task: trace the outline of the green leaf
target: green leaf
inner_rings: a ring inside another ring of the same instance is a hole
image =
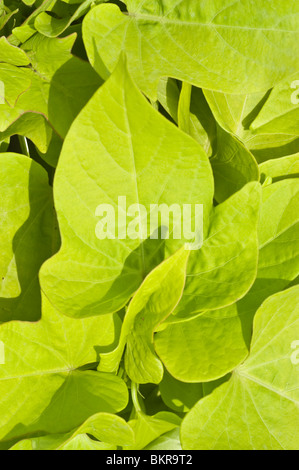
[[[69,16],[61,18],[56,18],[49,15],[46,11],[42,12],[35,18],[34,25],[37,31],[46,36],[51,37],[55,37],[60,35],[74,22],[87,13],[94,0],[84,0],[86,1],[68,2],[66,3],[80,3],[74,12]]]
[[[181,420],[178,416],[173,413],[167,412],[160,412],[152,416],[148,416],[143,413],[138,413],[136,418],[129,421],[129,423],[133,430],[136,438],[134,446],[125,446],[123,450],[139,450],[143,449],[151,443],[153,443],[161,436],[162,436],[168,432],[174,430],[180,426]]]
[[[117,450],[117,446],[110,444],[99,442],[94,440],[90,438],[86,435],[82,434],[77,436],[64,446],[63,445],[62,450]]]
[[[152,99],[156,100],[159,78],[164,77],[173,77],[200,87],[230,93],[236,93],[265,91],[298,69],[297,53],[298,33],[298,6],[295,0],[282,4],[279,0],[275,0],[270,3],[263,0],[241,0],[233,3],[229,0],[215,0],[199,5],[198,0],[184,0],[174,5],[172,0],[163,0],[159,2],[127,0],[128,13],[123,14],[116,5],[106,4],[93,8],[83,21],[83,34],[85,44],[90,61],[102,77],[106,78],[115,67],[122,49],[128,54],[129,69],[140,88]]]
[[[247,294],[240,300],[228,307],[213,311],[204,312],[184,321],[184,315],[179,311],[177,316],[168,317],[172,320],[164,325],[164,329],[155,336],[155,347],[158,355],[172,375],[180,380],[188,382],[197,382],[215,379],[229,372],[246,358],[248,352],[251,336],[253,316],[260,305],[267,297],[287,287],[299,275],[299,253],[298,249],[299,229],[298,217],[299,211],[299,200],[298,195],[299,185],[298,180],[285,180],[263,188],[263,199],[261,207],[258,233],[259,237],[259,258],[256,280]],[[184,362],[180,359],[184,355]]]
[[[98,412],[114,413],[124,409],[128,401],[128,392],[123,380],[112,375],[100,373],[94,370],[87,370],[83,366],[94,363],[98,360],[98,349],[113,345],[119,326],[118,318],[110,315],[88,320],[73,320],[56,312],[46,298],[43,298],[43,319],[37,323],[11,322],[0,325],[0,339],[5,345],[5,364],[0,365],[0,393],[2,398],[0,405],[0,440],[21,439],[29,434],[46,433],[54,434],[67,432],[80,425],[88,418]]]
[[[201,249],[191,252],[187,272],[186,285],[183,296],[176,313],[186,317],[192,314],[223,307],[231,304],[246,294],[253,283],[256,276],[258,257],[258,242],[257,229],[261,196],[261,186],[257,183],[250,183],[223,203],[216,207],[212,216],[208,234]]]
[[[180,92],[177,81],[173,79],[169,78],[161,78],[158,87],[157,97],[159,102],[168,113],[174,121],[174,122],[178,123],[178,105],[180,96]],[[194,90],[194,86],[192,90]]]
[[[299,153],[296,154],[277,159],[267,161],[261,164],[260,165],[260,172],[263,177],[270,177],[274,183],[283,179],[290,178],[294,178],[299,176]]]
[[[178,381],[186,382],[184,389],[191,385],[196,389],[198,382],[205,382],[215,380],[222,377],[233,369],[245,359],[248,354],[248,348],[243,336],[243,328],[242,321],[234,309],[228,307],[222,309],[206,312],[194,318],[176,323],[169,324],[166,329],[156,334],[155,339],[155,348],[158,355],[168,370]]]
[[[1,140],[16,134],[30,138],[42,153],[46,153],[51,140],[52,127],[62,140],[68,131],[72,122],[94,93],[103,82],[89,64],[73,56],[70,51],[77,36],[73,35],[63,38],[46,38],[37,34],[22,46],[32,64],[33,69],[16,67],[9,64],[0,64],[0,79],[4,85],[4,103],[0,105],[0,124]]]
[[[1,200],[0,205],[1,220],[0,233],[0,248],[1,252],[0,265],[0,322],[16,319],[23,320],[36,320],[40,318],[41,300],[38,272],[43,262],[57,251],[59,240],[56,218],[54,212],[52,190],[48,183],[48,175],[42,167],[27,157],[11,153],[1,153],[0,160]]]
[[[165,369],[163,379],[159,385],[160,392],[163,400],[167,406],[175,411],[180,412],[186,412],[190,410],[196,403],[199,399],[203,397],[203,385],[200,383],[188,384],[179,381],[172,377]]]
[[[210,159],[215,180],[215,198],[217,202],[222,202],[230,196],[241,189],[244,186],[251,181],[258,181],[260,176],[258,166],[253,156],[239,140],[218,126],[217,129],[217,152]]]
[[[55,135],[43,115],[35,113],[25,111],[23,114],[21,110],[20,117],[14,122],[4,131],[0,133],[0,139],[6,140],[7,139],[14,135],[17,135],[25,137],[29,139],[36,145],[39,150],[46,153],[51,141]]]
[[[269,91],[251,94],[229,94],[208,90],[203,90],[204,95],[218,124],[226,131],[235,135],[245,142],[248,132],[248,127],[256,117],[269,96]],[[250,141],[248,144],[250,149]]]
[[[164,434],[160,437],[158,438],[150,444],[145,447],[144,450],[182,450],[179,433],[179,428],[177,428]]]
[[[299,183],[298,179],[291,179],[278,182],[270,186],[263,188],[263,202],[261,212],[261,219],[259,231],[259,238],[260,250],[258,272],[258,277],[265,279],[283,279],[289,282],[295,278],[298,274],[299,266],[299,249],[298,245],[299,231]]]
[[[154,352],[153,343],[153,333],[156,327],[168,317],[178,304],[184,289],[186,273],[186,267],[189,255],[189,250],[183,248],[165,261],[149,274],[134,296],[128,308],[124,319],[119,343],[116,349],[110,353],[102,354],[100,358],[99,370],[110,372],[117,371],[126,346],[125,361],[125,369],[132,381],[138,383],[160,383],[163,377],[163,366]]]
[[[217,126],[217,150],[210,160],[212,166],[215,182],[215,198],[218,203],[222,202],[235,193],[248,183],[252,181],[258,181],[260,176],[258,166],[254,157],[240,141],[231,134],[222,129],[220,126]]]
[[[0,62],[3,62],[11,64],[17,66],[24,66],[29,65],[30,61],[26,54],[23,50],[16,47],[10,44],[5,37],[1,37],[0,40]]]
[[[192,89],[190,106],[187,107],[187,116],[182,117],[185,121],[190,120],[186,124],[186,130],[193,138],[199,142],[209,157],[212,156],[216,142],[217,134],[217,128],[215,120],[201,89],[193,86]],[[170,78],[160,80],[158,90],[158,100],[175,122],[178,123],[178,113],[179,103],[182,98],[177,82]],[[184,108],[180,110],[182,115]]]
[[[199,401],[182,422],[181,436],[184,449],[211,450],[222,449],[241,450],[297,450],[299,445],[298,436],[299,415],[298,411],[299,397],[298,367],[292,359],[292,343],[299,338],[299,316],[298,303],[299,287],[294,287],[288,290],[272,296],[264,303],[255,316],[253,336],[249,358],[235,370],[230,380],[216,390],[210,395]]]
[[[295,84],[299,78],[298,70],[296,73],[288,77],[272,90],[268,99],[256,118],[251,125],[250,128],[254,134],[265,135],[270,134],[285,137],[285,141],[292,140],[298,137],[299,111],[299,104],[293,99]]]
[[[247,295],[230,307],[230,315],[239,317],[241,321],[245,344],[250,341],[252,326],[252,319],[257,309],[267,297],[288,287],[299,275],[299,251],[298,247],[299,231],[299,182],[295,179],[289,179],[264,187],[262,191],[263,197],[261,208],[259,227],[259,260],[256,280]]]
[[[233,133],[239,137],[249,149],[253,151],[256,155],[260,155],[263,160],[273,158],[273,148],[286,146],[293,142],[298,138],[299,104],[294,97],[294,89],[298,79],[298,71],[296,73],[286,78],[265,94],[261,93],[255,94],[238,95],[232,94],[231,95],[205,90],[205,96],[218,123],[229,132]]]
[[[203,204],[205,221],[211,209],[213,189],[212,173],[208,159],[199,145],[155,111],[133,84],[122,60],[111,77],[96,93],[75,121],[66,138],[58,166],[54,187],[55,202],[62,236],[62,250],[43,267],[41,277],[43,288],[57,309],[69,315],[80,317],[117,311],[125,305],[150,271],[163,260],[163,246],[165,241],[165,253],[166,257],[182,246],[186,240],[159,240],[149,239],[141,243],[140,236],[135,238],[98,240],[95,230],[99,222],[95,212],[99,204],[110,204],[118,217],[119,196],[126,196],[127,208],[133,204],[143,204],[149,213],[151,204],[180,204]],[[128,216],[122,227],[128,228],[132,221]],[[154,230],[148,228],[148,234],[152,234],[159,226],[155,225]],[[126,210],[120,207],[120,218]],[[168,230],[172,233],[172,224]]]
[[[258,166],[256,160],[246,147],[231,132],[227,131],[216,123],[202,91],[195,87],[192,88],[191,103],[189,93],[190,95],[189,85],[183,85],[180,97],[171,80],[168,80],[167,85],[162,88],[163,83],[160,82],[158,95],[164,107],[184,131],[188,133],[196,140],[200,143],[210,158],[215,181],[215,198],[218,203],[222,202],[239,190],[246,184],[251,181],[258,181],[260,176]],[[185,100],[185,87],[187,90],[187,100]]]
[[[80,426],[76,430],[64,435],[55,434],[46,436],[27,439],[19,442],[10,449],[13,450],[65,450],[78,444],[78,437],[80,443],[83,439],[85,447],[87,434],[92,436],[99,441],[92,441],[96,447],[100,440],[105,446],[99,446],[100,449],[110,448],[109,444],[113,444],[117,446],[132,445],[134,442],[134,436],[132,428],[121,418],[116,415],[105,413],[99,413],[90,417]],[[92,447],[92,443],[88,444]]]

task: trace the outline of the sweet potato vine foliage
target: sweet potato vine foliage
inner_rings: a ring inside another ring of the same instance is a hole
[[[112,0],[0,0],[0,8],[0,372],[0,450],[113,450],[170,449],[299,450],[299,179],[299,0]],[[202,221],[197,245],[176,225],[174,211],[187,205],[202,209],[188,221],[194,225]],[[169,209],[165,235],[164,219],[147,220],[143,216],[162,206]]]

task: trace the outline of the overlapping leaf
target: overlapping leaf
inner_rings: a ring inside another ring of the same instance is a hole
[[[153,351],[153,335],[155,328],[167,318],[175,308],[179,302],[184,289],[187,263],[189,256],[189,250],[183,248],[165,261],[149,274],[133,298],[127,310],[122,327],[119,344],[114,351],[101,355],[99,370],[112,372],[117,371],[126,346],[125,361],[125,368],[132,381],[139,383],[160,383],[163,376],[163,366]]]
[[[181,435],[184,448],[190,449],[277,450],[297,450],[299,445],[298,437],[299,415],[299,391],[298,366],[292,360],[292,353],[291,344],[298,338],[299,332],[298,298],[299,292],[298,286],[270,297],[257,312],[255,319],[253,336],[249,358],[235,370],[230,380],[217,389],[209,396],[198,402],[185,419],[182,425]]]
[[[96,216],[96,209],[101,204],[112,205],[117,218],[127,211],[118,206],[119,196],[126,196],[127,209],[132,204],[143,204],[149,214],[151,204],[203,204],[205,221],[212,206],[213,185],[211,168],[207,157],[199,145],[157,113],[135,87],[122,60],[111,77],[94,96],[76,120],[66,138],[57,171],[54,187],[55,201],[62,237],[62,250],[45,265],[42,271],[43,288],[55,306],[61,311],[73,316],[87,316],[116,311],[126,303],[149,271],[163,260],[163,240],[146,240],[141,243],[140,237],[121,239],[98,239],[95,231],[99,220]],[[185,240],[165,240],[165,256],[181,246]],[[158,225],[148,230],[148,237],[157,229]],[[128,226],[131,220],[129,216],[123,225]]]
[[[38,272],[43,262],[57,251],[59,244],[59,238],[58,229],[53,207],[53,199],[52,190],[48,183],[48,176],[44,169],[27,157],[11,153],[1,153],[0,158],[1,201],[0,206],[1,219],[0,236],[1,257],[0,262],[0,322],[16,319],[25,320],[36,320],[40,318],[41,302],[40,288],[38,278]]]
[[[292,75],[287,77],[280,83],[270,90],[265,93],[237,95],[233,94],[230,95],[206,90],[204,92],[210,106],[217,120],[224,129],[235,134],[243,141],[247,148],[251,149],[260,160],[266,160],[274,157],[273,148],[277,147],[282,149],[282,154],[285,148],[291,147],[294,153],[299,150],[298,141],[299,101],[296,97],[296,84],[298,84],[298,70]]]
[[[298,316],[299,243],[298,122],[299,96],[299,10],[298,1],[262,0],[158,0],[0,0],[0,182],[1,188],[0,277],[0,450],[121,450],[177,451],[179,464],[182,450],[223,449],[298,449],[299,407],[299,329]]]
[[[64,138],[70,126],[74,119],[85,104],[102,83],[100,79],[90,65],[71,55],[70,51],[77,36],[73,35],[65,38],[54,39],[46,38],[38,34],[24,43],[22,49],[9,45],[3,41],[2,47],[6,48],[6,54],[10,54],[11,59],[4,55],[5,63],[0,64],[0,80],[2,81],[5,95],[4,101],[0,106],[1,113],[0,124],[1,138],[4,139],[15,134],[23,135],[31,139],[42,153],[46,153],[51,139],[53,127],[60,138]],[[26,65],[32,63],[32,67],[18,67],[15,65]],[[27,64],[19,63],[26,60]]]
[[[74,320],[58,314],[44,297],[42,320],[36,323],[11,322],[0,325],[0,338],[5,348],[5,364],[0,365],[0,439],[5,441],[35,433],[54,434],[68,432],[80,425],[93,414],[100,412],[118,412],[126,406],[128,398],[127,388],[120,378],[88,369],[86,365],[97,362],[99,348],[113,345],[119,326],[118,319],[110,315],[88,320]]]
[[[91,449],[105,450],[117,449],[117,446],[131,445],[134,444],[134,434],[132,428],[119,416],[107,413],[99,413],[89,418],[76,430],[64,435],[51,435],[23,440],[14,445],[10,450],[70,450],[71,447],[78,446],[81,441],[82,448],[88,450],[88,446]],[[92,436],[98,440],[89,442],[87,434]]]
[[[83,22],[85,45],[91,62],[102,77],[106,78],[116,65],[121,51],[125,50],[128,55],[129,68],[134,78],[142,90],[152,98],[156,98],[159,79],[168,76],[189,82],[196,86],[229,93],[252,93],[267,90],[280,81],[298,70],[297,50],[299,13],[297,1],[291,0],[287,4],[276,0],[270,3],[262,0],[240,0],[236,2],[215,0],[199,4],[197,0],[184,0],[174,4],[172,0],[156,2],[148,0],[126,0],[128,14],[123,14],[116,5],[104,4],[92,9]]]
[[[187,382],[196,382],[213,380],[224,375],[229,372],[246,358],[251,335],[252,321],[253,316],[260,304],[269,296],[287,287],[299,275],[299,259],[298,255],[299,225],[298,216],[299,212],[298,181],[290,179],[279,182],[263,188],[263,202],[261,206],[261,211],[259,227],[259,260],[256,280],[246,296],[237,302],[226,308],[202,313],[193,318],[184,320],[183,299],[180,305],[179,318],[172,316],[168,325],[162,326],[164,330],[158,333],[155,338],[155,345],[157,353],[171,374],[178,379]]]

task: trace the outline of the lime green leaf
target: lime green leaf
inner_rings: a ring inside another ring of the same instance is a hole
[[[13,37],[15,41],[19,44],[25,42],[33,36],[36,32],[35,28],[27,24],[21,26],[13,28],[12,33],[13,31]]]
[[[117,450],[117,446],[111,444],[99,442],[94,440],[90,438],[86,435],[84,434],[80,434],[82,435],[75,436],[70,442],[63,446],[61,450]]]
[[[109,448],[112,443],[117,446],[132,445],[134,442],[134,434],[132,428],[119,416],[107,413],[99,413],[90,417],[80,426],[76,430],[64,435],[55,434],[46,436],[27,439],[21,441],[11,448],[11,450],[65,450],[78,445],[79,442],[86,444],[86,440],[87,434],[94,437],[99,441],[93,441],[95,447],[101,441],[104,445],[97,447],[101,449]]]
[[[257,163],[254,157],[240,141],[231,134],[228,133],[219,126],[217,126],[217,150],[210,160],[212,165],[215,182],[215,198],[218,202],[222,202],[239,190],[245,185],[251,181],[259,181],[259,171]]]
[[[291,179],[278,182],[263,189],[263,200],[259,233],[260,253],[259,258],[258,277],[262,279],[281,279],[289,282],[294,279],[298,275],[299,265],[299,248],[298,244],[299,234],[299,183],[298,179]]]
[[[299,338],[299,316],[298,303],[299,287],[293,288],[270,297],[257,312],[254,323],[254,331],[249,358],[235,370],[230,380],[207,397],[199,401],[183,421],[181,433],[183,448],[192,449],[274,450],[298,450],[299,398],[298,367],[292,359],[292,343]]]
[[[163,400],[167,406],[175,411],[180,412],[186,412],[190,410],[196,403],[199,399],[203,397],[203,387],[201,383],[188,384],[179,381],[172,377],[165,369],[163,379],[159,385],[160,392]]]
[[[49,38],[45,37],[40,34],[35,34],[34,36],[23,44],[22,48],[30,58],[33,67],[36,72],[44,78],[50,80],[58,69],[72,57],[71,50],[76,39],[76,33],[63,38]]]
[[[9,64],[0,64],[0,79],[3,83],[4,93],[3,102],[0,106],[1,111],[0,116],[0,138],[4,139],[15,134],[23,135],[32,140],[42,154],[47,152],[51,138],[53,128],[60,137],[64,138],[72,122],[94,93],[103,82],[89,64],[73,56],[70,51],[77,36],[73,35],[63,38],[46,38],[37,34],[22,46],[32,64],[33,69],[16,67]]]
[[[194,313],[223,307],[231,304],[246,294],[253,283],[256,276],[258,257],[258,243],[257,228],[261,195],[261,186],[257,183],[248,183],[243,189],[215,208],[210,225],[209,233],[200,250],[191,252],[187,272],[186,287],[177,312],[183,316],[187,316]]]
[[[288,77],[275,87],[273,89],[268,99],[256,118],[251,125],[250,128],[254,134],[265,135],[269,134],[276,135],[286,135],[290,141],[298,137],[299,111],[299,105],[293,97],[294,93],[294,85],[299,79],[298,70],[296,73]]]
[[[172,321],[160,332],[155,337],[155,347],[158,355],[173,376],[182,381],[193,382],[212,380],[229,372],[246,358],[251,336],[253,316],[257,309],[267,297],[287,287],[299,275],[299,253],[298,249],[299,229],[298,217],[299,211],[299,200],[298,196],[299,184],[297,180],[285,180],[263,188],[263,202],[261,206],[259,228],[259,259],[256,280],[247,295],[237,302],[230,306],[222,309],[202,313],[186,322],[180,311],[178,319],[172,315]],[[184,362],[180,359],[184,355]]]
[[[150,444],[143,449],[146,450],[182,450],[181,444],[180,441],[179,428],[177,428],[164,434],[160,437],[155,440]],[[173,457],[176,458],[176,456]]]
[[[88,316],[116,311],[124,306],[150,270],[162,261],[159,251],[165,242],[166,256],[180,248],[186,240],[148,240],[141,244],[140,239],[98,239],[95,231],[98,221],[96,210],[99,204],[108,204],[117,209],[120,196],[126,196],[127,208],[132,204],[143,204],[148,212],[151,204],[203,204],[205,221],[211,209],[213,188],[212,173],[208,159],[198,144],[155,111],[134,85],[122,60],[111,77],[96,93],[75,121],[66,138],[57,170],[54,188],[55,201],[62,237],[62,250],[43,267],[41,277],[44,290],[58,310],[72,316]],[[124,224],[128,228],[129,216]]]
[[[277,159],[267,161],[261,164],[260,165],[260,173],[264,178],[269,177],[271,178],[273,182],[288,178],[294,178],[299,176],[299,153],[296,154]]]
[[[35,320],[40,318],[41,300],[38,273],[43,262],[57,251],[59,239],[57,224],[54,212],[52,191],[48,183],[48,176],[44,169],[27,157],[11,153],[2,153],[0,157],[1,200],[0,205],[1,220],[0,233],[0,248],[1,252],[0,265],[0,322],[16,319],[25,320]]]
[[[112,372],[117,370],[126,346],[125,363],[126,372],[134,383],[160,383],[163,376],[163,366],[153,351],[153,333],[155,328],[169,316],[179,302],[185,285],[186,267],[189,255],[189,251],[183,248],[165,261],[149,274],[133,298],[129,306],[123,324],[119,344],[114,351],[101,355],[100,360],[99,370]]]
[[[195,391],[198,382],[212,381],[222,377],[233,369],[245,359],[248,353],[248,349],[243,336],[243,327],[241,319],[232,307],[206,312],[192,319],[177,323],[169,324],[166,329],[156,334],[155,339],[155,348],[158,355],[170,373],[178,380],[182,382],[187,382],[183,390],[192,384]]]
[[[47,152],[51,141],[54,137],[55,133],[53,133],[51,128],[47,122],[43,115],[35,113],[25,111],[18,119],[9,126],[6,130],[0,133],[0,139],[3,140],[7,139],[13,135],[17,135],[25,137],[31,140],[37,147],[41,152]]]
[[[263,187],[263,193],[259,226],[259,259],[257,277],[252,287],[246,296],[235,304],[230,307],[230,316],[239,316],[242,326],[244,341],[248,344],[251,334],[253,316],[256,310],[267,297],[288,287],[299,275],[299,251],[298,247],[299,233],[299,181],[294,179],[281,181],[269,186]]]
[[[233,94],[229,95],[206,90],[204,92],[206,97],[215,117],[221,126],[228,131],[233,133],[239,137],[249,149],[255,152],[264,149],[264,153],[268,149],[269,156],[266,158],[274,158],[271,154],[271,148],[282,147],[293,142],[298,138],[299,106],[298,100],[294,99],[294,89],[298,79],[298,71],[296,73],[286,78],[265,94],[261,93],[257,94],[237,95]]]
[[[216,120],[223,129],[239,137],[242,141],[246,141],[247,134],[246,130],[255,118],[269,96],[269,92],[263,92],[251,94],[227,94],[210,90],[203,90],[206,99]]]
[[[184,0],[174,5],[172,0],[163,0],[159,2],[127,0],[128,14],[123,14],[117,6],[109,4],[101,5],[92,9],[83,21],[83,35],[89,59],[99,73],[104,79],[114,69],[121,51],[125,50],[128,55],[129,70],[142,90],[153,99],[156,99],[159,79],[168,76],[189,82],[196,86],[231,93],[241,93],[245,90],[249,93],[267,90],[287,76],[295,72],[298,67],[297,53],[298,35],[298,6],[295,0],[282,4],[279,0],[269,3],[262,0],[245,0],[234,2],[230,0],[215,0],[199,5],[198,0]]]
[[[34,324],[19,322],[11,322],[0,325],[0,338],[5,348],[5,364],[0,365],[0,440],[9,440],[16,437],[21,438],[29,433],[65,433],[80,425],[90,416],[99,412],[115,413],[123,409],[128,402],[128,392],[123,380],[110,374],[103,374],[93,370],[85,370],[84,365],[97,362],[98,356],[97,351],[99,347],[110,346],[114,343],[116,333],[119,327],[117,319],[110,315],[101,317],[100,319],[76,320],[58,314],[44,297],[42,320]]]
[[[208,155],[212,166],[215,182],[215,198],[217,202],[222,202],[249,182],[259,180],[259,171],[257,163],[255,159],[248,149],[232,133],[217,125],[205,98],[202,91],[194,86],[192,89],[192,95],[191,104],[188,100],[188,94],[190,85],[183,85],[180,99],[178,93],[178,89],[174,87],[172,80],[168,80],[162,89],[163,80],[159,84],[159,98],[165,108],[177,123],[179,116],[180,120],[179,126],[201,144]],[[187,88],[187,100],[186,109],[183,105],[185,100],[185,88]],[[179,112],[178,118],[176,113]]]
[[[62,18],[56,18],[50,15],[46,12],[42,12],[35,18],[34,25],[37,31],[46,36],[51,37],[55,37],[61,35],[74,21],[78,20],[81,16],[85,15],[94,1],[95,0],[82,0],[84,1],[68,2],[65,3],[76,3],[80,4],[76,10],[70,15]]]
[[[173,413],[167,412],[160,412],[152,416],[148,416],[143,413],[138,413],[136,418],[128,422],[133,429],[136,438],[134,446],[125,446],[124,449],[127,450],[139,450],[143,449],[161,436],[172,430],[176,429],[180,426],[181,420],[178,416]]]
[[[29,65],[30,61],[26,54],[23,50],[16,47],[10,44],[5,37],[1,37],[0,40],[0,62],[3,62],[18,66],[24,66]]]
[[[158,86],[158,90],[157,97],[159,102],[168,113],[171,117],[177,124],[178,120],[178,106],[180,95],[180,91],[176,80],[169,78],[161,78]]]

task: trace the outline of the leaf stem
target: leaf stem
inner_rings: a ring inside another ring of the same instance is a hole
[[[143,412],[143,411],[138,398],[138,384],[134,382],[132,382],[131,385],[131,394],[134,407],[136,412],[142,414]]]
[[[28,143],[26,137],[22,136],[19,135],[18,137],[22,153],[23,154],[29,157],[30,157],[30,153]]]
[[[178,125],[180,129],[189,134],[190,132],[190,109],[191,103],[192,85],[186,82],[183,82],[179,101],[178,112]]]

